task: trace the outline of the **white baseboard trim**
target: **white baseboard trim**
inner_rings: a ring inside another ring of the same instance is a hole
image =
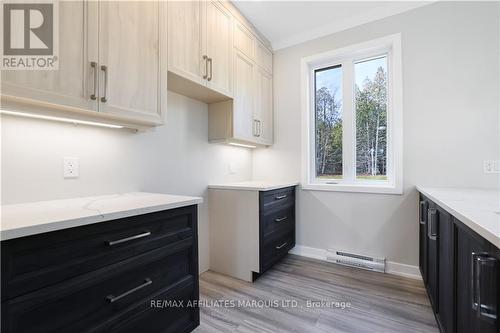
[[[390,261],[386,261],[386,273],[405,277],[415,279],[422,280],[421,275],[418,266],[414,266]],[[326,261],[326,250],[322,249],[304,246],[300,245],[296,245],[290,252],[292,254],[315,259]]]

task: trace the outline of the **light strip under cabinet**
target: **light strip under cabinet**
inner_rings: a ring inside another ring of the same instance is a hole
[[[103,123],[90,121],[80,120],[68,118],[41,115],[30,113],[21,112],[6,110],[0,110],[0,114],[10,115],[14,116],[39,119],[55,121],[76,124],[80,124],[94,126],[102,127],[119,129],[124,127],[119,125]]]
[[[257,148],[257,146],[245,144],[238,143],[232,142],[227,143],[230,145],[241,147],[248,148]]]

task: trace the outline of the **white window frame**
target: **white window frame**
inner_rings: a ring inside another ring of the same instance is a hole
[[[301,59],[301,78],[302,144],[302,188],[308,190],[355,192],[397,194],[403,194],[403,169],[402,165],[403,155],[403,127],[402,74],[401,33],[392,35],[307,57]],[[366,59],[373,58],[387,54],[388,95],[387,118],[387,181],[365,180],[357,180],[355,172],[356,168],[356,158],[354,94],[354,63]],[[316,179],[315,172],[315,70],[335,65],[342,65],[342,102],[343,180]]]

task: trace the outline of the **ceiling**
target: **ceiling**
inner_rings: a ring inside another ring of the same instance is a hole
[[[424,1],[264,1],[253,1],[237,0],[233,2],[246,18],[251,21],[258,30],[271,42],[273,49],[279,49],[324,36],[339,31],[396,14],[431,3]]]

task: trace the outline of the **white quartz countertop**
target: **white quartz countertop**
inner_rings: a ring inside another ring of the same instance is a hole
[[[417,190],[423,194],[454,216],[463,223],[500,249],[500,190],[467,189],[451,188],[437,188],[417,186]]]
[[[197,204],[203,201],[201,197],[195,197],[153,193],[135,192],[130,193],[47,201],[6,205],[1,206],[0,239],[4,240],[63,229],[132,216]]]
[[[217,184],[209,184],[208,187],[210,189],[215,189],[238,190],[245,190],[262,191],[266,191],[293,186],[300,184],[296,181],[286,182],[261,181],[244,181],[242,182],[237,182]]]

